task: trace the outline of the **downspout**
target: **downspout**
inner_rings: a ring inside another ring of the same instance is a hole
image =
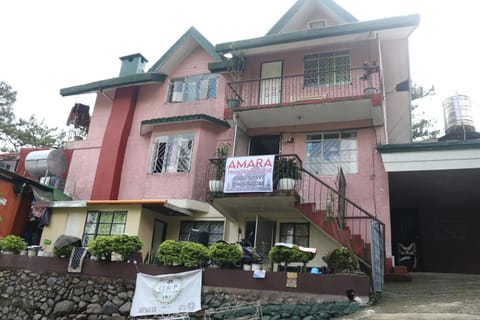
[[[232,155],[234,158],[236,149],[237,136],[237,132],[238,126],[237,119],[238,115],[237,114],[233,114],[235,115],[233,116],[235,125],[234,130],[234,135],[233,146]]]

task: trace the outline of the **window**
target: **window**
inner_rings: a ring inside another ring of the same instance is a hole
[[[312,29],[323,28],[327,26],[327,22],[324,18],[323,20],[312,21],[308,23],[309,29]]]
[[[357,138],[355,132],[332,132],[307,135],[305,167],[308,172],[318,175],[336,175],[341,166],[345,173],[358,173],[357,148]]]
[[[176,103],[210,99],[216,98],[217,88],[217,74],[204,74],[202,75],[191,76],[179,79],[171,79],[169,86],[168,102]]]
[[[154,139],[153,147],[152,160],[150,172],[155,173],[168,173],[183,172],[185,173],[190,172],[193,150],[194,134],[184,134],[182,135],[159,136]]]
[[[208,234],[208,244],[210,245],[218,241],[223,239],[223,235],[224,221],[182,221],[180,227],[179,241],[188,241],[190,233],[192,229],[198,230],[201,234],[203,232]]]
[[[304,56],[304,87],[316,87],[322,85],[349,83],[351,82],[350,65],[350,52],[347,50],[334,52],[310,55]]]
[[[126,222],[127,215],[127,211],[88,211],[86,220],[82,242],[85,245],[87,245],[98,236],[116,235],[124,233]]]
[[[280,242],[295,244],[300,246],[309,247],[309,223],[280,223]]]

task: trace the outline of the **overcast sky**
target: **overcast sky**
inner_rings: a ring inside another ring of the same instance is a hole
[[[5,81],[17,91],[17,101],[14,106],[17,116],[26,117],[33,113],[39,120],[45,119],[48,125],[66,129],[65,124],[69,111],[75,102],[85,103],[93,108],[94,95],[80,95],[73,97],[60,97],[59,89],[118,76],[121,63],[118,57],[139,52],[148,59],[147,69],[153,65],[192,25],[213,44],[256,37],[264,35],[297,0],[186,0],[164,1],[145,0],[127,1],[123,0],[109,1],[85,0],[81,1],[49,0],[3,0],[0,15],[0,27],[2,31],[0,55],[0,81]],[[475,113],[479,107],[480,97],[477,80],[480,69],[477,35],[480,30],[480,22],[478,18],[477,1],[467,0],[446,1],[432,0],[336,0],[339,4],[361,21],[418,13],[422,16],[420,24],[410,39],[411,78],[423,86],[436,86],[437,95],[425,103],[429,114],[436,115],[443,128],[442,100],[457,93],[469,95],[473,100]],[[480,125],[477,121],[477,132]]]

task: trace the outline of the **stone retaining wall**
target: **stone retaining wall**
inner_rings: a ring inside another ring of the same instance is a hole
[[[129,314],[132,299],[134,294],[135,284],[132,280],[117,280],[101,277],[87,277],[82,275],[53,273],[44,272],[36,273],[29,270],[19,269],[1,268],[0,273],[0,319],[24,320],[77,319],[95,320],[100,319],[130,319]],[[329,319],[342,314],[348,314],[359,309],[359,305],[346,303],[346,297],[332,296],[329,303],[325,301],[325,297],[319,297],[315,295],[283,293],[253,290],[204,287],[202,294],[202,308],[211,312],[212,309],[241,304],[261,304],[263,316],[266,320],[280,319],[301,320]],[[237,320],[245,316],[245,310],[223,313],[223,318],[218,315],[214,319],[228,318]],[[194,315],[190,315],[190,319],[204,319],[203,311]]]

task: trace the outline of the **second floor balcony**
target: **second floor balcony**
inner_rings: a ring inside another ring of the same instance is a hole
[[[249,128],[267,126],[274,119],[277,126],[339,121],[348,121],[370,119],[376,124],[382,121],[381,109],[383,88],[380,70],[376,65],[373,69],[357,68],[325,72],[308,73],[278,77],[238,81],[228,83],[226,90],[226,101],[227,107],[238,113],[243,121]],[[279,110],[278,107],[291,107],[286,108]]]

